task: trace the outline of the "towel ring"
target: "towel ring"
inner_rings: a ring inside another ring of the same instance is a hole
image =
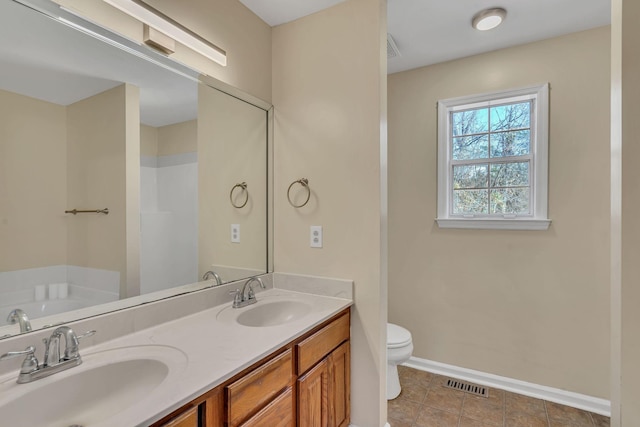
[[[291,183],[287,191],[287,197],[289,202],[292,206],[296,208],[300,208],[304,206],[309,202],[311,193],[310,190],[308,183],[308,179],[304,178],[295,181]],[[307,190],[307,195],[306,199],[302,204],[298,205],[294,204],[295,203],[291,200],[290,193],[291,189],[295,184],[299,184]]]
[[[237,184],[232,187],[230,194],[230,201],[233,207],[238,208],[238,209],[242,208],[247,204],[248,200],[248,195],[247,186],[246,182],[242,182]],[[233,195],[236,188],[240,188],[241,190],[245,192],[245,199],[243,203],[239,205],[237,205],[234,201]]]

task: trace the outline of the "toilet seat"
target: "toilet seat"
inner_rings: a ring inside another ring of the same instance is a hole
[[[389,349],[400,348],[409,345],[412,341],[411,333],[406,329],[402,327],[388,322],[387,327],[387,348]]]

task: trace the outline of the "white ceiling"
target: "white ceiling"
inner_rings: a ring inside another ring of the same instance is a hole
[[[454,59],[606,25],[610,24],[610,0],[395,0],[388,0],[388,31],[394,39],[402,55],[388,60],[388,72],[393,73]],[[271,26],[278,25],[318,11],[340,2],[333,0],[239,0]],[[507,11],[506,21],[495,30],[484,32],[475,31],[470,24],[472,17],[479,11],[491,7],[504,7]]]
[[[252,0],[239,0],[269,25],[273,26],[292,21],[301,17],[309,15],[327,8],[346,0]]]

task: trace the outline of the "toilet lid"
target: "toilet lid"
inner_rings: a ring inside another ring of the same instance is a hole
[[[396,348],[405,346],[409,344],[412,340],[411,333],[406,329],[395,324],[389,323],[387,325],[387,348]]]

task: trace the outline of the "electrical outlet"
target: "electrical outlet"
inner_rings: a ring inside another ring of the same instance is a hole
[[[231,242],[234,243],[240,243],[240,225],[238,224],[231,224]]]
[[[315,248],[322,248],[323,246],[323,235],[322,226],[311,226],[310,229],[310,247]]]

